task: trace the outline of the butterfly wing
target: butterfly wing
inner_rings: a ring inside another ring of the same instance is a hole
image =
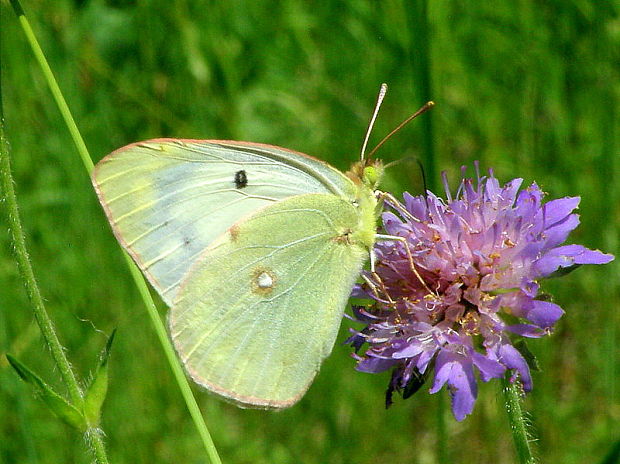
[[[359,226],[359,210],[348,201],[335,195],[309,194],[286,199],[264,208],[245,220],[238,223],[212,245],[190,271],[169,314],[169,329],[177,352],[195,382],[241,406],[265,408],[282,408],[292,405],[303,395],[316,374],[323,359],[331,352],[350,291],[368,255],[368,247],[348,240]]]
[[[351,195],[354,189],[352,182],[344,175],[324,162],[299,153],[274,146],[241,142],[156,139],[130,145],[114,152],[98,163],[93,175],[93,183],[117,238],[133,258],[151,283],[168,305],[172,304],[182,279],[196,260],[210,243],[241,218],[261,208],[288,197],[309,193],[331,193],[345,197]]]

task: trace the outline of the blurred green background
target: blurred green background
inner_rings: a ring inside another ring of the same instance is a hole
[[[25,0],[23,4],[95,161],[114,149],[131,142],[159,136],[248,140],[275,144],[312,154],[344,170],[357,156],[380,82],[391,85],[372,138],[375,142],[431,97],[437,108],[399,133],[378,155],[386,161],[434,154],[438,170],[447,170],[455,188],[460,167],[479,159],[484,171],[491,166],[502,183],[516,176],[538,182],[551,197],[581,195],[581,225],[569,240],[618,255],[620,222],[620,22],[618,1],[570,0],[498,2],[454,1],[262,1]],[[107,334],[118,328],[112,354],[110,387],[102,420],[112,463],[205,463],[204,453],[141,302],[66,129],[7,0],[1,0],[2,96],[19,204],[37,279],[70,360],[84,379],[90,374]],[[388,376],[356,373],[348,348],[337,344],[307,395],[296,406],[278,413],[238,409],[196,389],[196,394],[222,458],[226,463],[434,463],[438,446],[445,447],[453,463],[515,462],[511,439],[497,381],[482,386],[473,416],[458,424],[446,409],[448,433],[445,443],[436,443],[437,397],[424,390],[386,411],[383,405]],[[543,463],[599,463],[620,438],[619,333],[620,262],[583,269],[545,285],[566,312],[553,336],[529,343],[543,370],[534,374],[534,390],[524,402],[539,439],[535,445]],[[7,365],[3,354],[10,351],[62,391],[15,268],[4,224],[0,226],[0,461],[8,463],[89,463],[81,437],[57,421]],[[385,189],[421,193],[420,171],[412,162],[391,170]],[[351,323],[344,321],[340,341]]]

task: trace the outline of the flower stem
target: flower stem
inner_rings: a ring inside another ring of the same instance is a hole
[[[437,396],[437,412],[436,416],[437,420],[436,453],[437,462],[441,464],[449,463],[449,448],[447,445],[449,442],[447,438],[446,419],[446,395],[440,394],[435,395]]]
[[[520,385],[516,382],[511,382],[510,377],[510,372],[502,380],[502,391],[509,422],[518,459],[520,464],[535,464],[537,460],[533,457],[530,442],[530,435],[528,431],[528,422],[525,417],[521,405],[521,396]]]
[[[77,406],[82,404],[82,393],[77,380],[65,355],[65,351],[60,342],[54,329],[53,324],[45,309],[29,258],[25,242],[25,238],[21,224],[11,171],[8,144],[4,132],[4,121],[1,117],[0,122],[0,180],[2,191],[2,198],[5,204],[11,240],[19,273],[25,285],[28,296],[33,308],[35,319],[42,333],[44,340],[50,351],[53,359],[71,398],[72,403]]]
[[[76,377],[65,354],[64,350],[55,331],[52,321],[45,309],[42,297],[37,284],[27,251],[24,234],[20,219],[11,171],[8,145],[4,132],[4,122],[0,103],[0,182],[2,190],[2,197],[6,206],[10,234],[18,269],[27,291],[28,296],[33,308],[35,319],[42,333],[44,340],[50,351],[55,364],[67,389],[72,404],[80,410],[84,404],[83,395]],[[97,464],[107,464],[108,460],[102,435],[100,432],[88,438]]]
[[[137,285],[166,356],[181,391],[187,407],[198,431],[210,461],[215,464],[222,464],[219,456],[190,387],[172,347],[143,277],[129,257],[125,255],[131,273]],[[82,137],[42,50],[18,0],[9,0],[16,14],[37,61],[42,71],[61,114],[67,126],[86,169],[89,174],[92,172],[94,165]],[[87,429],[87,440],[92,446],[95,455],[101,452],[105,453],[103,447],[102,434],[99,429]],[[12,190],[12,180],[8,179],[9,186]],[[64,357],[61,347],[60,354]],[[79,396],[81,401],[81,391]]]
[[[96,427],[89,427],[85,433],[85,437],[87,442],[90,446],[91,450],[95,457],[97,463],[104,464],[109,464],[105,450],[103,438],[103,432],[100,428]]]

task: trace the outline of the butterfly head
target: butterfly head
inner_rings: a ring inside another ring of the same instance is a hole
[[[379,160],[373,160],[371,163],[363,167],[362,176],[362,182],[374,191],[379,185],[383,177],[384,172],[384,168],[383,163]]]
[[[377,189],[383,177],[384,171],[384,167],[381,160],[370,160],[366,159],[361,162],[355,163],[347,173],[347,176],[353,180],[357,185],[361,184],[373,191]]]

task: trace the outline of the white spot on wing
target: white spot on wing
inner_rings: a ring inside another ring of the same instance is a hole
[[[269,295],[274,289],[276,285],[277,276],[269,269],[263,267],[259,267],[254,270],[252,277],[252,286],[254,292],[263,296]]]
[[[258,287],[264,289],[273,287],[273,278],[266,272],[262,272],[257,278],[257,283]]]

